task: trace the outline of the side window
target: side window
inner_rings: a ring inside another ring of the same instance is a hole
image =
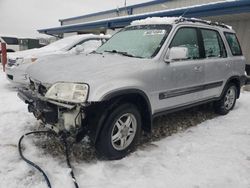
[[[84,49],[85,54],[86,53],[89,53],[95,50],[102,45],[102,41],[100,40],[90,40],[86,41],[84,43],[80,44]]]
[[[88,39],[90,40],[85,40],[81,41],[73,46],[70,50],[74,50],[76,47],[77,46],[81,46],[83,50],[84,53],[89,53],[94,51],[103,44],[101,40],[99,39]]]
[[[230,47],[232,54],[232,55],[237,56],[242,55],[242,53],[240,45],[236,36],[234,33],[228,33],[226,32],[224,33],[227,41]]]
[[[170,48],[175,47],[187,47],[188,49],[188,58],[191,59],[198,59],[201,57],[199,51],[199,44],[197,34],[197,29],[193,28],[180,28],[175,35],[171,43]]]
[[[227,56],[224,44],[218,32],[213,30],[205,29],[201,29],[202,36],[204,45],[205,52],[205,56],[206,58],[215,57],[225,57]]]

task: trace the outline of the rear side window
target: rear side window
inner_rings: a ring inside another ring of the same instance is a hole
[[[194,28],[180,28],[175,35],[171,43],[170,48],[175,47],[187,47],[188,49],[188,55],[189,59],[198,59],[200,58],[199,41],[198,43],[197,30]]]
[[[225,57],[227,56],[224,44],[218,32],[213,30],[205,29],[201,29],[202,36],[204,45],[205,53],[205,57],[207,58],[211,58],[215,57],[219,58],[221,57]]]
[[[2,38],[7,44],[12,45],[18,45],[19,43],[17,38],[9,37],[2,37]]]
[[[230,47],[232,54],[232,55],[237,56],[238,56],[242,55],[242,51],[238,40],[235,34],[233,33],[228,33],[226,32],[224,33],[227,41]]]

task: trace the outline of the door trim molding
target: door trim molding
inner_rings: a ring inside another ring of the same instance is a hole
[[[159,93],[159,100],[161,100],[165,99],[189,94],[201,91],[215,88],[220,87],[223,85],[223,81],[217,81],[219,82],[214,82],[206,84],[204,84],[196,86],[187,87],[179,89],[172,90],[166,91]]]

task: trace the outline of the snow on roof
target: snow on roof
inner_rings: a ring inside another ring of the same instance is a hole
[[[15,38],[19,38],[15,35],[3,34],[1,32],[0,37],[6,37]]]
[[[136,20],[130,23],[132,24],[129,24],[133,26],[136,25],[142,25],[157,24],[171,24],[176,23],[174,22],[180,18],[178,17],[147,17],[149,18],[138,20]]]
[[[81,41],[85,39],[98,38],[109,38],[109,37],[105,35],[101,36],[102,35],[86,34],[83,34],[79,35],[74,35],[63,38],[52,43],[44,47],[43,47],[39,49],[50,50],[67,50]]]
[[[202,24],[212,25],[214,26],[223,27],[232,30],[232,27],[228,25],[222,23],[216,22],[214,22],[206,20],[195,18],[176,17],[175,17],[147,17],[149,18],[138,20],[134,20],[136,21],[131,22],[130,26],[142,25],[163,24],[172,24],[182,22],[196,22]]]

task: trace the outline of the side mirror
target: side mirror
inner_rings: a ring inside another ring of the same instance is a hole
[[[84,47],[81,45],[77,45],[75,48],[75,52],[78,54],[84,51]]]
[[[188,48],[186,47],[173,47],[169,49],[167,54],[165,58],[164,57],[164,61],[169,63],[169,62],[181,60],[185,60],[188,59]]]

